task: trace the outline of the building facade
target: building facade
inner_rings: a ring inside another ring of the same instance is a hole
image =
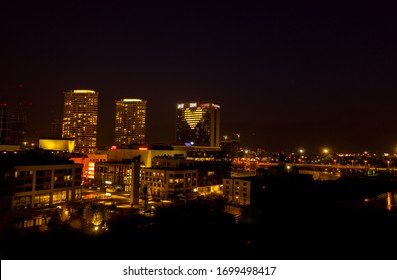
[[[39,148],[43,149],[44,150],[49,150],[59,152],[67,152],[72,153],[75,149],[75,139],[71,138],[40,138],[39,141]]]
[[[95,165],[94,188],[105,191],[110,190],[120,190],[130,192],[130,203],[135,204],[139,202],[139,193],[141,188],[140,179],[140,163],[137,156],[137,158],[128,160],[124,160],[123,162],[97,162]]]
[[[148,195],[155,196],[161,196],[165,198],[176,198],[178,194],[189,194],[197,191],[198,177],[198,172],[194,162],[190,160],[176,158],[169,156],[162,157],[153,158],[153,168],[142,168],[141,173],[141,190],[146,187]]]
[[[18,153],[6,153],[1,155],[0,178],[0,203],[1,211],[8,211],[32,209],[40,209],[56,205],[60,205],[81,200],[82,193],[81,179],[82,175],[82,165],[74,163],[68,160],[59,157],[42,155],[32,152],[24,154]]]
[[[197,101],[199,102],[181,103],[177,104],[176,136],[176,142],[180,145],[193,145],[200,146],[219,147],[220,139],[220,106],[218,103],[211,101]]]
[[[17,106],[12,106],[8,104],[0,104],[0,144],[22,145],[25,140],[26,134],[26,113],[21,107]]]
[[[238,205],[251,205],[251,181],[250,177],[244,178],[231,178],[223,179],[223,194],[227,201]]]
[[[3,144],[9,144],[10,131],[11,113],[11,107],[6,104],[0,104],[0,143]]]
[[[231,176],[232,164],[231,160],[226,152],[221,151],[190,150],[192,151],[187,151],[187,155],[186,158],[193,161],[198,171],[198,192],[205,194],[221,191],[221,187],[223,179]]]
[[[82,176],[82,184],[86,186],[91,186],[94,184],[95,172],[95,167],[97,163],[103,162],[107,162],[107,158],[108,158],[107,154],[88,154],[81,157],[73,157],[69,158],[76,163],[81,164],[83,165]]]
[[[67,138],[75,138],[75,152],[78,152],[86,154],[90,153],[94,153],[96,149],[97,137],[98,106],[98,92],[91,90],[73,90],[68,92],[64,92],[64,110],[62,132],[62,137]]]
[[[145,144],[146,114],[146,101],[139,99],[123,99],[121,100],[116,100],[115,130],[115,144],[120,147],[121,146],[127,146],[132,143],[139,144]]]
[[[186,151],[178,150],[173,150],[172,147],[166,150],[162,149],[157,150],[149,148],[139,149],[111,149],[107,151],[108,157],[108,161],[113,162],[120,162],[140,156],[141,167],[152,167],[152,159],[157,156],[168,155],[180,155],[178,154],[186,155]]]
[[[62,136],[62,126],[63,120],[61,119],[55,119],[51,121],[50,132],[50,137],[59,138],[63,137]]]

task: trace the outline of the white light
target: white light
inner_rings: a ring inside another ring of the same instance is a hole
[[[126,102],[140,102],[143,100],[139,99],[124,99],[121,101]]]

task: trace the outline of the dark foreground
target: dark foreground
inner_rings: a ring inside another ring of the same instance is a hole
[[[326,260],[343,259],[395,259],[394,253],[397,248],[393,239],[397,236],[397,219],[394,213],[381,206],[358,203],[363,198],[336,192],[331,194],[314,192],[295,193],[288,192],[276,194],[268,198],[261,210],[261,215],[246,214],[248,218],[243,219],[237,224],[234,217],[221,211],[223,207],[218,204],[203,202],[181,205],[175,208],[159,211],[157,216],[140,222],[140,227],[134,222],[138,216],[120,215],[115,223],[109,223],[109,230],[94,234],[66,228],[54,231],[42,232],[15,232],[10,230],[4,233],[1,244],[1,259],[93,259],[126,259],[130,260],[139,259],[259,259],[293,259],[304,260],[322,259]]]

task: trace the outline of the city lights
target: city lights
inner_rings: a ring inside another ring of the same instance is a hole
[[[361,1],[341,5],[337,3],[293,1],[288,2],[204,1],[158,1],[107,1],[106,4],[64,1],[58,6],[38,1],[7,1],[2,7],[0,98],[0,254],[3,260],[52,260],[48,264],[32,261],[14,267],[10,279],[121,279],[124,269],[145,267],[152,272],[172,264],[179,268],[187,264],[193,269],[207,269],[207,275],[182,274],[178,277],[151,275],[153,279],[213,280],[216,271],[218,280],[287,280],[301,278],[309,280],[325,259],[334,265],[321,270],[315,279],[392,279],[397,260],[390,260],[397,250],[397,195],[396,70],[396,3]],[[373,259],[380,259],[382,268],[373,274]],[[267,267],[276,267],[274,276],[261,272]],[[151,280],[130,273],[132,280]],[[54,260],[70,261],[59,268]],[[356,273],[345,272],[345,267],[358,269]],[[309,268],[304,265],[307,260],[314,262]]]

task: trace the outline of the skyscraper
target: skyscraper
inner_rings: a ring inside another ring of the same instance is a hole
[[[21,144],[25,141],[26,135],[26,111],[20,106],[13,106],[11,112],[10,134],[10,140],[11,144],[18,145],[23,145]]]
[[[12,106],[8,104],[0,104],[0,144],[21,145],[25,141],[26,133],[26,113],[21,106]]]
[[[92,153],[96,150],[97,130],[98,108],[98,92],[91,90],[73,90],[68,92],[64,92],[64,110],[62,132],[62,137],[67,138],[75,138],[75,152],[88,153]]]
[[[62,136],[62,119],[53,119],[51,122],[50,133],[50,137],[59,138],[63,137]]]
[[[146,101],[142,101],[141,99],[123,99],[121,100],[116,100],[115,131],[115,144],[119,146],[128,145],[132,143],[141,144],[145,144],[146,113]]]
[[[0,144],[7,144],[9,143],[10,133],[11,112],[11,111],[10,107],[6,104],[0,104]]]
[[[199,102],[183,103],[177,104],[176,138],[177,144],[202,146],[219,147],[220,137],[220,106],[217,102],[209,101],[197,101]]]

